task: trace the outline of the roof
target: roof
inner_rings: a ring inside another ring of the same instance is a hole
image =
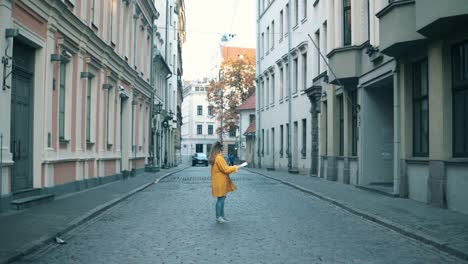
[[[222,58],[225,60],[231,60],[229,59],[235,60],[237,59],[241,56],[239,55],[248,56],[252,58],[255,59],[256,51],[256,49],[252,48],[247,48],[233,47],[223,46],[221,51],[222,53]]]
[[[256,130],[256,120],[254,119],[250,124],[248,128],[245,130],[244,135],[254,135]]]
[[[256,100],[255,91],[253,94],[248,97],[245,102],[236,109],[238,110],[246,110],[255,109],[256,107]]]

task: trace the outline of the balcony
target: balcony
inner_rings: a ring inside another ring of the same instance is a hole
[[[466,0],[451,0],[447,1],[433,0],[424,0],[422,1],[416,1],[416,30],[423,35],[429,38],[440,38],[447,34],[452,33],[456,30],[466,30],[466,26],[468,23],[468,4]]]
[[[380,49],[383,54],[394,57],[400,57],[412,52],[422,47],[425,43],[426,39],[416,31],[416,9],[414,0],[399,0],[397,1],[393,1],[376,15],[380,20]]]
[[[357,84],[360,75],[361,63],[361,49],[364,47],[358,46],[345,46],[347,47],[338,48],[331,51],[327,56],[329,59],[329,63],[330,67],[333,71],[333,73],[328,74],[329,78],[329,83],[337,85],[352,85]]]

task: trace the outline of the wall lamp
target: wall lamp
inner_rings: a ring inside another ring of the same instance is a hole
[[[6,80],[12,72],[7,73],[7,68],[11,68],[10,61],[11,60],[13,60],[13,57],[9,56],[8,53],[8,49],[10,46],[10,42],[8,42],[7,46],[4,53],[4,56],[2,56],[1,62],[3,65],[3,76],[2,89],[6,91],[6,88],[10,89],[10,86],[6,84]],[[5,38],[7,39],[17,37],[19,33],[19,29],[15,28],[7,28],[5,31]]]

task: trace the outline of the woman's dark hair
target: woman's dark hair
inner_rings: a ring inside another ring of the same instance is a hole
[[[222,152],[223,146],[220,141],[216,141],[212,146],[210,153],[210,156],[208,160],[209,164],[213,165],[216,157],[218,154]]]

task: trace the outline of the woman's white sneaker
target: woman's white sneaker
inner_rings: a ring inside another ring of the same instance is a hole
[[[225,218],[219,217],[215,220],[219,223],[224,223],[227,221],[224,219]]]

